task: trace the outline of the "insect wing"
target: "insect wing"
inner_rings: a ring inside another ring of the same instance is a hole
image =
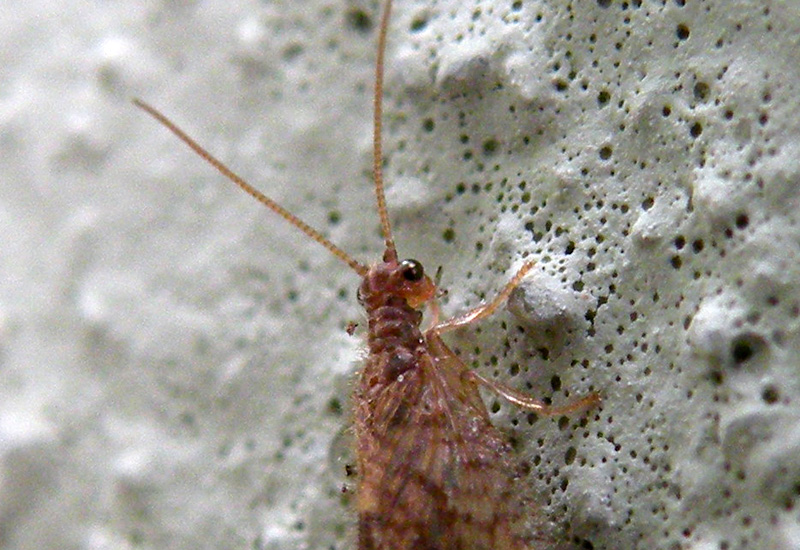
[[[358,425],[360,453],[359,472],[361,476],[358,498],[359,528],[359,550],[522,550],[528,547],[515,531],[521,518],[520,506],[512,491],[515,469],[509,459],[510,447],[505,438],[491,423],[475,383],[467,374],[467,368],[434,332],[425,334],[429,352],[421,357],[418,366],[359,402],[372,411],[371,422]]]

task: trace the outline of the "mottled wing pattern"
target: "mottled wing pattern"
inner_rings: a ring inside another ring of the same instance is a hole
[[[356,413],[360,479],[358,497],[359,531],[359,550],[522,550],[528,548],[516,529],[520,519],[520,505],[510,490],[516,470],[509,461],[510,447],[505,438],[491,423],[474,381],[467,376],[466,366],[451,352],[436,333],[427,333],[428,354],[423,355],[417,368],[409,370],[401,377],[380,387],[372,387],[356,400],[362,410]]]

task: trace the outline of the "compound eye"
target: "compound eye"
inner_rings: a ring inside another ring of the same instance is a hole
[[[405,280],[414,282],[422,280],[424,276],[424,271],[421,263],[412,259],[403,260],[400,265],[402,274]]]

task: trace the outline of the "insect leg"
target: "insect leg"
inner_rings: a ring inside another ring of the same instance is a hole
[[[462,314],[440,323],[434,325],[429,330],[438,334],[441,334],[469,324],[489,316],[494,313],[501,304],[506,301],[511,293],[521,282],[524,277],[534,266],[534,262],[526,262],[515,274],[512,278],[492,301],[480,305]]]
[[[554,407],[498,382],[485,378],[473,371],[468,371],[466,374],[476,382],[521,408],[527,410],[546,416],[552,416],[570,414],[586,410],[600,404],[601,400],[599,394],[593,393],[587,396],[562,406],[558,407]]]
[[[478,384],[483,386],[521,408],[546,416],[569,414],[589,409],[601,403],[600,394],[594,393],[559,407],[554,407],[527,395],[501,383],[485,378],[473,371],[466,371],[465,376],[469,377]],[[438,324],[439,307],[433,302],[433,326],[427,331],[439,335],[445,332],[461,327],[489,316],[507,299],[511,293],[521,282],[524,277],[534,266],[534,262],[526,262],[492,301],[480,305],[462,314]]]

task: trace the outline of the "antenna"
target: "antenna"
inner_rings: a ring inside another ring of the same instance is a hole
[[[351,267],[358,274],[363,277],[367,274],[369,268],[358,262],[316,230],[291,213],[275,201],[253,187],[191,138],[172,121],[153,107],[138,99],[133,99],[133,104],[143,110],[163,125],[226,178],[315,241],[320,244]]]
[[[133,99],[133,104],[147,113],[165,127],[226,178],[309,237],[323,246],[362,277],[368,273],[368,267],[357,261],[309,225],[248,183],[200,145],[165,115],[150,105],[139,99]],[[374,92],[373,133],[373,175],[377,205],[385,247],[383,261],[397,261],[397,254],[387,210],[382,173],[382,111],[385,49],[388,25],[390,17],[392,1],[386,0],[380,24],[377,51]]]
[[[383,235],[385,243],[384,262],[391,261],[397,261],[397,254],[387,210],[384,189],[382,167],[382,113],[384,66],[384,59],[387,31],[392,5],[392,0],[386,0],[380,24],[377,52],[375,76],[373,126],[373,175],[377,205]]]

